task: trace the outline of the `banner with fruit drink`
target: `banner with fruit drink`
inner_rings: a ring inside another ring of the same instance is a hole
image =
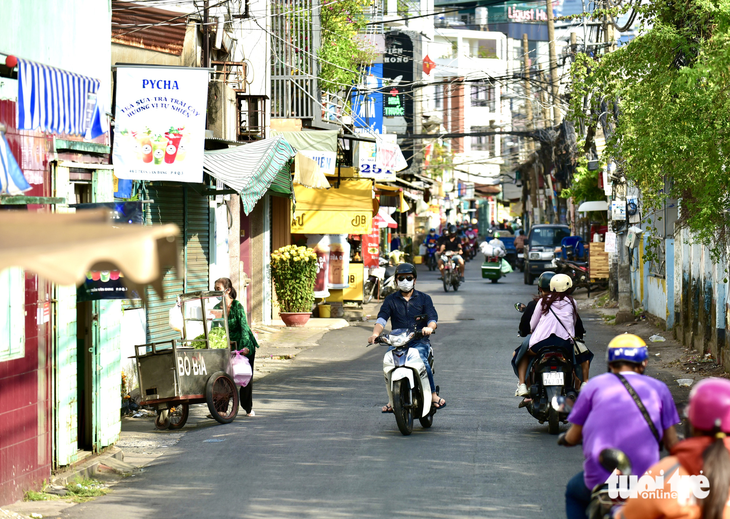
[[[114,173],[119,179],[190,182],[199,183],[203,182],[203,161],[209,73],[208,69],[164,66],[118,66],[115,83],[116,101],[113,154]]]
[[[87,271],[85,282],[77,288],[77,302],[85,301],[115,299],[141,299],[138,293],[128,290],[123,281],[124,274],[117,270],[109,270],[105,271]],[[110,202],[108,203],[97,203],[77,204],[73,206],[77,211],[90,209],[91,210],[103,208],[109,210],[112,216],[112,225],[116,227],[126,225],[144,225],[143,203],[139,202]]]

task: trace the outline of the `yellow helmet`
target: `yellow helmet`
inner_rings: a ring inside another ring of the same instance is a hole
[[[638,336],[626,333],[617,336],[608,343],[606,357],[608,363],[620,361],[639,364],[648,359],[648,349],[645,342]]]

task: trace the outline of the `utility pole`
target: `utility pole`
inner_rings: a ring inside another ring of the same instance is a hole
[[[548,128],[551,124],[550,108],[547,91],[546,87],[542,87],[540,94],[540,99],[542,107],[543,115],[543,128]],[[542,70],[542,66],[538,64],[538,74],[541,85],[546,85],[546,75]]]
[[[562,122],[562,118],[559,105],[559,88],[557,64],[557,59],[554,20],[552,5],[552,0],[546,0],[549,47],[550,70],[552,89],[553,123],[556,126]]]
[[[202,58],[202,68],[210,68],[210,45],[209,20],[209,0],[204,0],[203,28],[203,35]]]
[[[524,34],[522,39],[524,60],[523,67],[525,82],[524,86],[526,102],[527,122],[527,131],[534,130],[534,119],[531,95],[530,72],[529,44],[527,34]],[[530,197],[532,208],[532,224],[542,223],[541,209],[539,205],[537,192],[538,186],[538,180],[537,169],[533,162],[529,181],[530,193]],[[528,139],[527,148],[531,159],[535,148],[533,139]]]

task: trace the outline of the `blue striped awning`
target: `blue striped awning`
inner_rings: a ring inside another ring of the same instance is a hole
[[[242,203],[246,216],[250,213],[258,201],[270,190],[286,195],[292,196],[293,191],[292,178],[290,164],[297,152],[287,141],[284,137],[280,136],[253,143],[223,150],[205,151],[203,170],[240,193]]]
[[[88,126],[94,126],[95,119],[106,115],[98,113],[96,98],[100,85],[99,80],[23,59],[18,59],[18,130],[39,130],[57,134],[86,135]],[[94,116],[86,120],[87,101],[93,102]]]

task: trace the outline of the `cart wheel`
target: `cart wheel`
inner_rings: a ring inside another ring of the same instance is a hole
[[[189,414],[189,404],[180,404],[170,409],[169,415],[169,429],[174,430],[181,429],[186,424]]]
[[[155,428],[162,430],[167,430],[170,426],[170,418],[169,409],[161,409],[163,410],[158,410],[155,419]]]
[[[207,381],[205,394],[207,404],[211,414],[216,421],[223,424],[232,422],[237,415],[239,407],[239,396],[236,385],[231,377],[225,372],[220,371],[213,374]]]

